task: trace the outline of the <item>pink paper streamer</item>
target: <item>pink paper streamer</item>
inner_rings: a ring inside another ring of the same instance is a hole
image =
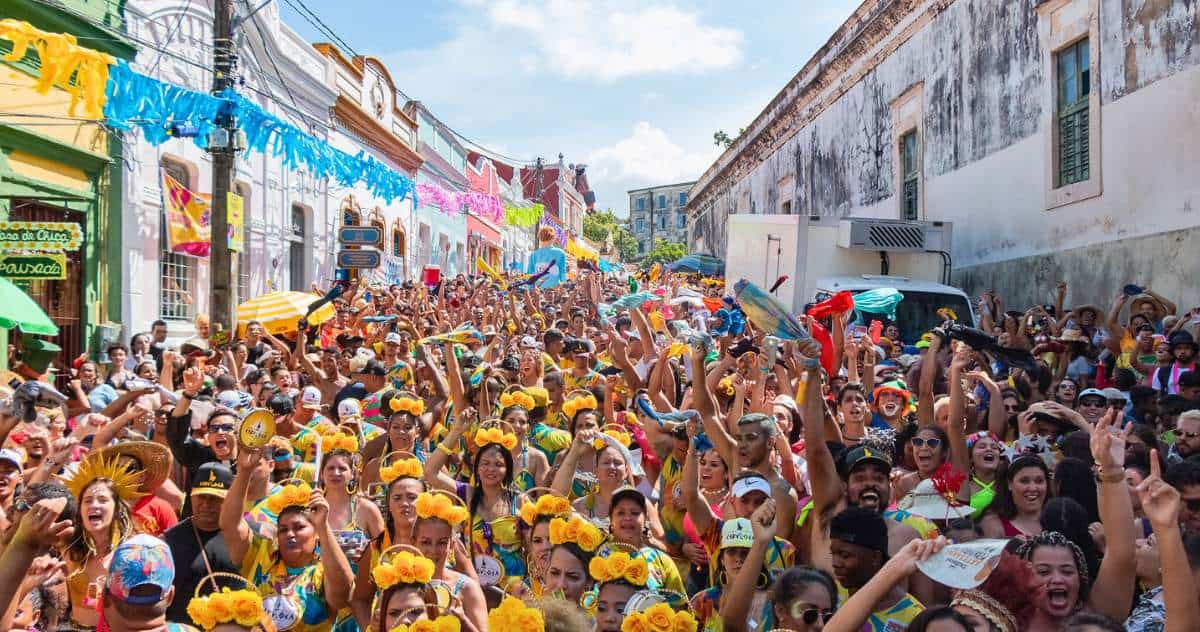
[[[498,224],[504,218],[504,206],[498,197],[484,193],[447,191],[434,184],[426,183],[417,183],[416,188],[419,205],[436,207],[446,214],[451,215],[461,213],[464,208],[479,217]]]

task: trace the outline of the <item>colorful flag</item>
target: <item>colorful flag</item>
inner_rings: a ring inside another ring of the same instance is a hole
[[[208,256],[211,238],[211,206],[209,196],[192,192],[170,176],[164,171],[162,192],[169,247],[171,251],[202,257]]]

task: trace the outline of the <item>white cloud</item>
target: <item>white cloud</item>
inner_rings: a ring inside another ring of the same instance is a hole
[[[690,180],[699,177],[718,155],[715,147],[697,151],[689,151],[672,141],[664,131],[645,121],[639,121],[634,125],[630,134],[611,145],[594,150],[588,154],[588,172],[593,181],[599,183],[620,183],[628,185],[632,188]]]
[[[643,3],[617,1],[586,3],[567,0],[502,0],[488,6],[487,15],[497,29],[521,31],[529,45],[539,50],[546,71],[574,79],[592,78],[606,81],[635,76],[668,73],[696,73],[729,68],[742,60],[743,33],[735,29],[701,23],[699,15],[671,6],[647,6]]]

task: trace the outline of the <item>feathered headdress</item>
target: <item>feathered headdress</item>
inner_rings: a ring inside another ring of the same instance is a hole
[[[141,479],[141,473],[129,471],[129,464],[121,465],[116,457],[107,459],[97,455],[83,459],[74,475],[64,481],[65,485],[76,499],[80,498],[85,490],[96,480],[104,479],[111,481],[116,494],[119,498],[127,503],[131,504],[145,495],[140,491]]]

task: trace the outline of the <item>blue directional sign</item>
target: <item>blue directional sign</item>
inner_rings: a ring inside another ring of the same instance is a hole
[[[382,253],[377,249],[369,248],[358,250],[343,250],[338,252],[336,256],[336,264],[338,268],[353,269],[368,269],[380,267],[382,260]]]
[[[374,245],[382,242],[383,236],[382,230],[376,226],[344,226],[339,229],[338,236],[339,242],[345,245]]]

